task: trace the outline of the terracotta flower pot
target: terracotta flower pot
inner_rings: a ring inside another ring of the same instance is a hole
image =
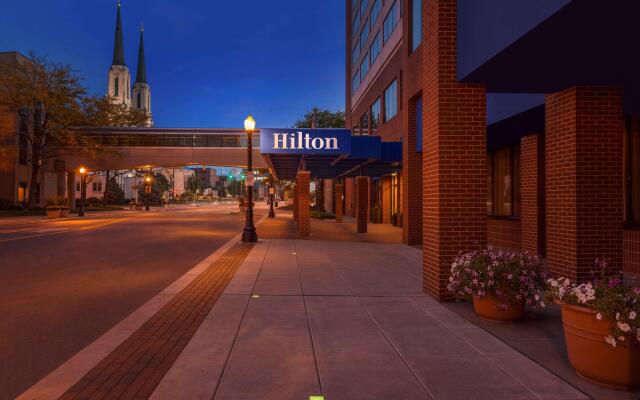
[[[498,306],[498,301],[493,295],[489,295],[481,297],[474,296],[473,301],[474,310],[479,317],[492,321],[505,322],[518,320],[523,318],[524,313],[524,303],[515,304],[511,305],[507,305],[506,309],[500,309]]]
[[[46,212],[48,219],[56,219],[60,217],[61,210],[59,209],[47,209]]]
[[[614,322],[607,320],[597,320],[595,311],[583,307],[562,304],[562,315],[565,338],[569,361],[580,377],[592,382],[612,388],[621,389],[630,389],[640,386],[640,344],[634,337],[629,337],[623,342],[618,341],[618,345],[614,347],[605,342],[604,338],[610,335]]]

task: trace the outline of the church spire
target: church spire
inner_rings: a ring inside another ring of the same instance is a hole
[[[137,70],[136,79],[135,83],[147,83],[146,74],[146,70],[144,50],[144,28],[141,23],[140,32],[140,38],[139,49]]]
[[[123,40],[121,18],[121,7],[120,0],[118,0],[116,26],[114,47],[113,60],[112,65],[119,65],[126,66],[125,61]]]

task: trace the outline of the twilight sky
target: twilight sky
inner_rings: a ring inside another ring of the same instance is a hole
[[[259,126],[288,127],[308,109],[314,106],[335,110],[344,108],[345,30],[345,0],[324,0],[320,2],[301,0],[253,0],[235,1],[201,0],[122,0],[122,13],[126,60],[134,81],[136,66],[140,23],[144,22],[147,75],[152,92],[152,109],[157,127],[241,127],[247,114],[253,114]],[[26,55],[31,50],[52,60],[71,64],[85,80],[85,85],[95,94],[105,94],[108,69],[112,60],[116,10],[116,0],[33,0],[29,1],[4,1],[0,15],[0,51],[16,50]]]

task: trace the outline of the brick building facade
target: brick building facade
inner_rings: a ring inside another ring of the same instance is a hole
[[[573,77],[570,71],[545,71],[532,82],[508,74],[510,64],[503,62],[536,50],[535,41],[568,20],[576,26],[580,17],[597,11],[591,3],[570,1],[524,31],[514,47],[506,48],[468,75],[461,74],[459,57],[466,57],[459,43],[460,2],[455,0],[348,0],[347,4],[346,123],[355,135],[379,135],[383,141],[403,141],[403,168],[397,175],[397,190],[389,190],[390,175],[370,179],[371,208],[382,207],[382,221],[401,225],[405,244],[422,244],[424,257],[424,289],[440,299],[447,299],[446,282],[451,261],[457,253],[490,245],[510,249],[521,249],[544,256],[553,272],[578,279],[587,277],[596,257],[607,258],[611,269],[640,274],[640,124],[629,110],[628,93],[632,90],[623,83],[605,84],[594,67],[591,79]],[[542,105],[492,123],[487,122],[487,94],[510,91],[545,94]],[[356,179],[344,179],[345,215],[356,215]],[[394,194],[399,200],[397,205],[386,199]]]

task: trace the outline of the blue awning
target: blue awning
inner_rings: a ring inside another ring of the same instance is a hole
[[[379,136],[352,136],[350,130],[322,129],[260,129],[261,152],[275,178],[281,180],[294,180],[299,169],[310,171],[312,178],[324,178],[331,179],[343,177],[361,176],[380,176],[400,171],[402,161],[402,146],[400,142],[383,142]]]

